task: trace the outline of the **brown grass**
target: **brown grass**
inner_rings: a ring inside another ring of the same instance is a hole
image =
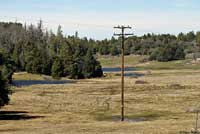
[[[126,110],[126,115],[129,120],[123,123],[119,122],[120,108],[120,77],[109,75],[109,78],[81,80],[75,83],[59,85],[34,85],[26,87],[13,87],[12,89],[14,92],[11,97],[10,105],[9,105],[0,110],[5,111],[0,117],[0,133],[4,134],[8,134],[12,133],[17,134],[58,134],[56,133],[63,134],[177,134],[181,131],[190,131],[193,127],[195,115],[191,113],[186,113],[187,109],[195,107],[199,107],[200,97],[199,85],[200,76],[198,71],[188,70],[172,70],[156,71],[157,70],[151,72],[151,74],[137,79],[135,78],[126,78],[125,98]],[[25,74],[15,74],[15,80],[31,79],[42,80],[43,76],[32,75],[24,73]],[[135,85],[135,80],[140,80],[148,82],[149,84]],[[145,121],[133,122],[138,119],[141,119]],[[8,117],[8,119],[1,119],[4,117]]]

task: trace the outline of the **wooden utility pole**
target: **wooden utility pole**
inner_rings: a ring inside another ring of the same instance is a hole
[[[122,62],[121,69],[121,121],[124,121],[124,70],[125,72],[124,65],[124,48],[125,36],[134,35],[132,34],[126,34],[124,33],[125,29],[131,29],[131,27],[129,26],[118,26],[113,28],[118,29],[122,30],[121,31],[121,33],[119,34],[114,34],[114,36],[118,36],[121,37],[122,41],[121,48],[121,58]]]

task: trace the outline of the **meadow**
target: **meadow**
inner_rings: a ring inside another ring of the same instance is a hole
[[[126,66],[133,67],[137,67],[136,73],[145,75],[141,77],[125,77],[125,111],[126,117],[125,122],[120,122],[120,76],[116,75],[120,72],[105,73],[103,78],[79,80],[70,80],[66,78],[62,78],[62,83],[44,75],[34,75],[23,72],[14,74],[14,81],[20,84],[17,86],[12,86],[13,95],[12,93],[10,104],[2,108],[0,112],[0,133],[5,134],[40,134],[100,134],[178,134],[182,131],[190,131],[194,128],[195,120],[195,113],[187,112],[200,107],[200,73],[199,64],[189,65],[189,60],[164,63],[154,62],[143,62],[146,57],[128,56],[126,59]],[[120,66],[120,57],[111,57],[107,58],[101,57],[100,60],[104,67],[115,67]],[[144,81],[144,84],[136,84],[138,81]],[[24,85],[20,85],[23,80]]]

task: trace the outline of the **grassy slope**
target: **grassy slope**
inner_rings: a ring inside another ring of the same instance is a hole
[[[54,85],[34,85],[27,87],[13,87],[14,94],[11,97],[11,104],[5,107],[0,111],[16,111],[6,115],[12,120],[0,120],[0,133],[7,134],[13,133],[18,134],[58,133],[63,134],[110,134],[127,134],[131,133],[140,134],[146,134],[150,133],[155,134],[176,134],[185,130],[190,131],[193,127],[195,115],[190,113],[186,113],[186,110],[190,108],[199,106],[200,96],[199,87],[200,89],[200,71],[188,70],[169,70],[162,71],[158,70],[154,70],[151,75],[139,78],[139,80],[147,81],[150,84],[142,85],[135,85],[134,83],[137,79],[133,78],[126,78],[126,114],[130,119],[137,118],[144,119],[148,121],[135,123],[131,122],[120,123],[118,120],[120,113],[120,78],[118,77],[103,78],[99,79],[81,80],[74,84]],[[24,73],[14,75],[15,80],[31,79],[34,80],[42,80],[44,76],[32,75]],[[109,102],[110,106],[109,111],[105,102],[108,98],[112,98]],[[1,114],[0,119],[6,116]],[[17,120],[16,116],[21,118],[21,120]],[[179,86],[173,86],[173,84],[179,84]],[[20,113],[16,113],[17,110]]]
[[[121,62],[121,57],[119,56],[102,56],[98,57],[98,60],[102,63],[100,64],[104,67],[119,67]],[[125,60],[126,66],[134,66],[140,62],[138,61],[140,61],[145,58],[145,56],[141,56],[131,55],[129,56],[125,56]]]
[[[200,64],[192,64],[191,61],[193,60],[189,59],[177,61],[163,62],[161,62],[153,61],[141,63],[142,60],[148,57],[144,56],[139,56],[131,55],[129,56],[125,56],[125,65],[128,67],[136,67],[141,70],[147,70],[145,69],[152,70],[158,70],[175,69],[200,69]],[[103,57],[99,57],[98,59],[101,63],[103,67],[119,67],[121,62],[121,58],[119,57],[105,56],[101,56]]]

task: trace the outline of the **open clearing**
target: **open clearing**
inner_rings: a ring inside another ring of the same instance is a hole
[[[120,116],[120,77],[113,73],[108,73],[104,78],[96,79],[91,79],[75,81],[64,79],[60,82],[51,80],[48,76],[33,75],[25,73],[16,73],[14,76],[14,80],[19,82],[21,81],[25,83],[22,86],[12,87],[13,92],[10,104],[1,109],[0,120],[0,134],[40,134],[96,134],[179,134],[180,131],[189,131],[194,127],[195,119],[195,114],[186,112],[190,109],[200,107],[200,70],[190,69],[184,69],[158,70],[154,69],[150,72],[141,70],[136,72],[146,75],[137,78],[131,77],[126,77],[125,92],[125,102],[126,106],[125,110],[126,116],[126,122],[121,123],[119,120]],[[138,80],[148,82],[145,84],[134,84]],[[31,84],[26,83],[27,80],[31,80]]]
[[[148,61],[148,56],[132,55],[128,55],[130,56],[125,56],[125,59],[126,67],[136,67],[141,70],[172,70],[177,69],[175,70],[184,69],[191,69],[196,70],[200,69],[200,63],[194,63],[194,62],[191,56],[187,56],[186,59],[187,60],[182,60],[166,62]],[[99,56],[98,59],[101,63],[103,67],[120,67],[121,59],[121,57],[119,56]]]
[[[120,78],[110,74],[107,77],[99,79],[80,80],[73,83],[60,84],[42,85],[38,84],[34,85],[19,87],[13,87],[13,92],[10,104],[1,110],[0,131],[2,133],[14,133],[18,134],[37,133],[65,133],[103,134],[101,133],[112,134],[125,134],[129,133],[144,134],[150,133],[155,134],[163,133],[164,134],[176,134],[180,131],[191,130],[193,127],[195,116],[194,114],[185,112],[191,108],[195,108],[199,106],[200,96],[199,86],[200,76],[200,71],[186,70],[171,70],[169,71],[166,70],[162,71],[152,71],[152,75],[148,75],[138,78],[126,78],[126,113],[128,120],[123,123],[119,122],[120,108]],[[29,77],[33,80],[42,80],[43,76],[37,76],[24,73],[25,74],[15,74],[14,79],[20,79]],[[135,84],[135,80],[143,80],[149,83],[148,84],[140,85]],[[179,84],[178,86],[174,84]]]

